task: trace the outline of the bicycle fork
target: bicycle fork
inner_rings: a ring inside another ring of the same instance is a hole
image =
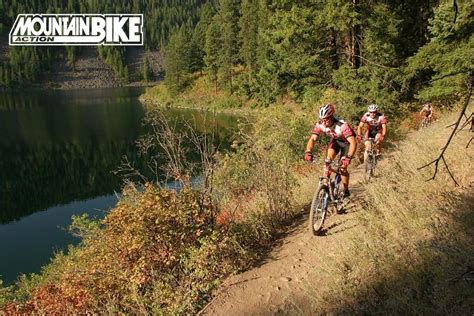
[[[341,180],[341,176],[340,174],[336,174],[334,181],[329,177],[321,177],[320,175],[320,180],[319,185],[321,186],[325,186],[328,188],[329,194],[329,201],[325,201],[325,206],[327,206],[328,202],[332,202],[330,203],[335,204],[338,202],[337,197],[339,186]]]

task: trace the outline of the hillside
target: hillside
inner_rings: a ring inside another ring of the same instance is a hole
[[[96,48],[91,48],[87,47],[81,51],[77,58],[74,70],[69,67],[65,59],[60,57],[56,58],[52,63],[51,71],[44,75],[42,80],[41,87],[47,87],[57,89],[107,88],[112,87],[143,85],[152,85],[161,80],[164,60],[161,54],[157,51],[147,51],[143,48],[129,48],[126,55],[126,64],[128,65],[130,73],[130,82],[126,83],[122,82],[110,66],[106,64],[99,54]],[[148,59],[151,70],[151,75],[152,81],[146,83],[141,80],[140,75],[141,67],[145,57]]]

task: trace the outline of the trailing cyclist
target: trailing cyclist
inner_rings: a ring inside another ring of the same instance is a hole
[[[332,104],[326,104],[319,109],[319,120],[314,127],[306,147],[305,156],[305,161],[313,161],[313,156],[312,151],[317,140],[323,133],[332,138],[331,139],[328,147],[327,154],[326,165],[324,171],[326,177],[329,171],[329,166],[339,153],[340,153],[342,183],[344,187],[344,197],[350,196],[349,189],[349,176],[348,167],[355,152],[357,147],[357,143],[355,137],[355,133],[348,123],[343,120],[334,117],[335,109]]]
[[[365,140],[364,163],[367,159],[367,153],[370,148],[371,144],[369,138],[375,139],[375,151],[377,156],[379,156],[381,152],[381,145],[384,139],[387,132],[387,118],[385,115],[378,111],[378,105],[374,104],[368,105],[368,111],[362,117],[358,126],[357,131],[357,138],[358,142],[362,142],[362,128],[367,124],[367,130],[365,134]]]
[[[420,115],[422,116],[424,121],[426,122],[426,126],[427,126],[431,123],[434,112],[434,110],[431,104],[427,103],[425,105],[424,103],[422,110],[420,111]]]

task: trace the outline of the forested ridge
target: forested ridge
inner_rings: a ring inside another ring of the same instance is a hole
[[[189,0],[152,0],[138,1],[122,0],[118,1],[74,0],[49,0],[45,1],[33,0],[0,0],[0,32],[8,32],[13,24],[17,15],[21,13],[144,13],[144,44],[147,49],[161,49],[165,44],[171,32],[176,28],[182,25],[187,25],[191,27],[197,22],[200,7],[206,0],[193,1]],[[0,86],[8,86],[25,85],[37,82],[41,74],[50,70],[53,59],[57,56],[64,56],[67,60],[69,67],[74,70],[74,65],[81,48],[72,46],[60,47],[9,47],[8,52],[4,58],[0,57]],[[124,58],[126,50],[124,47],[108,46],[98,48],[101,57],[114,71],[123,82],[127,82],[131,76]],[[147,80],[149,75],[148,60],[145,59],[141,72],[142,79]]]
[[[200,19],[195,28],[184,25],[171,34],[166,53],[166,83],[169,91],[176,94],[188,89],[191,83],[190,76],[197,71],[202,71],[216,93],[223,91],[252,100],[259,104],[273,104],[281,95],[302,103],[315,103],[328,93],[335,102],[350,108],[349,112],[360,112],[363,106],[370,102],[382,103],[386,111],[393,115],[399,110],[398,103],[415,99],[435,101],[447,104],[465,91],[469,72],[473,67],[474,45],[473,31],[474,27],[473,8],[469,1],[404,1],[318,0],[304,1],[222,0],[217,8],[207,4],[202,7]]]

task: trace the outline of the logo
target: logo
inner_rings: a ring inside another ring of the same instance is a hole
[[[16,46],[50,46],[69,45],[74,46],[117,45],[122,46],[143,45],[143,14],[19,14],[9,34],[9,45]]]

